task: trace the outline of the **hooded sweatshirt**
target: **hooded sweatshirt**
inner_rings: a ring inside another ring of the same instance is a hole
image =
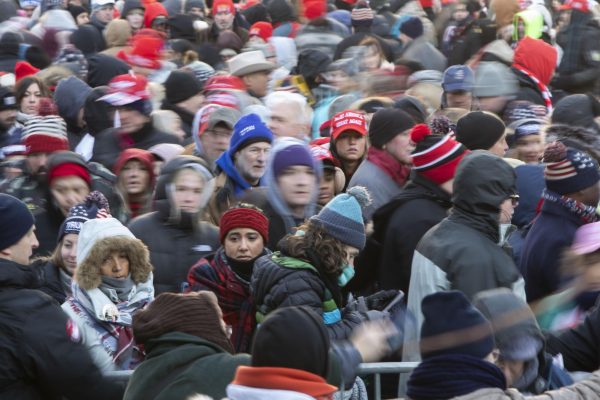
[[[84,106],[86,98],[93,89],[81,80],[74,76],[60,80],[54,92],[54,100],[58,108],[60,116],[66,121],[70,148],[75,148],[81,139],[82,128],[77,125],[79,112]]]
[[[454,182],[452,199],[453,207],[449,215],[425,234],[419,243],[413,256],[408,303],[408,309],[416,318],[416,323],[407,329],[405,340],[404,360],[409,361],[419,360],[418,340],[422,321],[421,302],[424,297],[439,291],[452,289],[461,291],[470,298],[480,291],[500,287],[510,288],[520,297],[525,299],[524,282],[510,255],[498,245],[500,238],[499,216],[500,204],[516,191],[516,176],[512,167],[502,159],[486,151],[477,150],[464,157],[457,169]]]
[[[189,268],[201,258],[215,251],[220,245],[217,227],[201,220],[202,209],[199,213],[183,212],[173,205],[173,181],[177,172],[184,168],[191,168],[200,173],[205,179],[201,204],[202,208],[206,205],[213,191],[214,182],[213,175],[201,159],[191,156],[178,156],[163,166],[161,174],[158,178],[154,195],[154,212],[140,216],[132,221],[129,225],[131,231],[147,245],[150,251],[151,262],[155,269],[154,283],[157,294],[167,291],[172,292],[181,292],[181,285],[186,279]]]
[[[291,210],[281,194],[275,173],[273,163],[278,153],[290,146],[297,145],[302,142],[289,138],[281,139],[275,142],[271,150],[269,157],[269,162],[263,179],[267,188],[267,195],[269,203],[275,212],[283,221],[286,233],[291,233],[291,229],[299,225],[297,218],[294,217]],[[307,219],[313,216],[317,213],[317,206],[318,190],[320,179],[322,172],[322,168],[315,160],[313,166],[315,181],[315,188],[310,203],[304,208],[304,218],[301,220]],[[270,238],[270,243],[279,239],[274,238]]]
[[[127,45],[132,35],[132,28],[126,20],[117,19],[110,22],[104,32],[104,35],[106,42],[107,49],[101,53],[114,56]]]
[[[125,74],[132,68],[122,60],[103,54],[98,54],[88,58],[88,83],[91,87],[106,86],[113,77],[120,75]]]

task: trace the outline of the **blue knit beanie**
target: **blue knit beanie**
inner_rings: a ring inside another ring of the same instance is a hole
[[[364,187],[356,186],[349,189],[346,193],[340,194],[333,198],[317,215],[310,218],[311,221],[323,227],[329,235],[343,243],[361,250],[364,248],[366,239],[364,223],[362,213],[364,208],[371,204],[371,199],[368,191]]]
[[[307,145],[293,144],[283,149],[275,154],[272,165],[274,177],[278,177],[287,168],[293,166],[308,166],[314,171],[316,171],[316,163]]]
[[[482,359],[491,353],[495,346],[492,328],[490,322],[470,302],[462,292],[454,290],[455,291],[438,292],[427,296],[423,299],[421,307],[424,319],[421,331],[420,351],[423,359],[446,354],[453,354],[468,355]]]
[[[234,130],[230,142],[230,147],[228,151],[231,156],[245,147],[257,142],[265,142],[272,143],[273,139],[273,135],[271,131],[260,118],[257,114],[251,114],[241,117],[234,126]]]
[[[3,250],[17,243],[24,237],[34,224],[34,219],[26,204],[14,197],[6,194],[0,194],[0,250]]]

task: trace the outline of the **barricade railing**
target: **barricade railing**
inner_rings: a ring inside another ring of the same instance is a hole
[[[381,374],[398,374],[398,381],[400,381],[400,376],[403,374],[409,374],[418,366],[419,362],[381,362],[379,363],[364,363],[359,365],[359,370],[358,375],[362,377],[369,375],[374,375],[374,392],[375,398],[372,400],[381,400]],[[403,390],[399,382],[397,397],[399,398],[404,397]]]
[[[374,375],[374,390],[375,398],[372,400],[381,400],[381,374],[397,374],[400,378],[400,374],[412,372],[419,363],[417,362],[382,362],[378,363],[363,363],[358,366],[358,375],[362,377],[369,375]],[[133,372],[132,370],[126,370],[124,371],[113,371],[106,374],[108,378],[126,386]],[[403,397],[403,394],[399,384],[398,393],[398,398]]]

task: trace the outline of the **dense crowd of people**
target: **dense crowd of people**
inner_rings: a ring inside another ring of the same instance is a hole
[[[366,399],[373,395],[373,379],[360,373],[360,363],[411,361],[417,367],[399,380],[383,380],[384,398],[435,399],[600,399],[600,135],[600,4],[593,0],[0,0],[0,399]]]

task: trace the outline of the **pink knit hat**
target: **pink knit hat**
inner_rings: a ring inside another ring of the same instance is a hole
[[[600,222],[597,222],[588,224],[582,226],[576,231],[573,243],[570,249],[575,253],[579,255],[583,255],[591,253],[597,251],[600,247]]]

